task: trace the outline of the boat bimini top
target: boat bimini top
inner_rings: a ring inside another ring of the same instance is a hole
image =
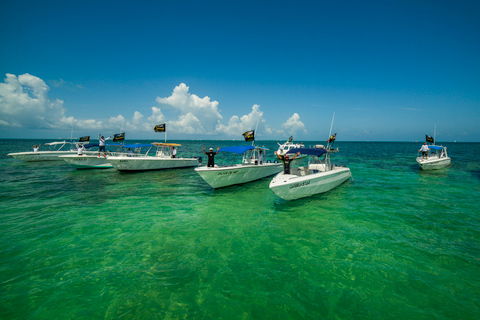
[[[428,147],[429,149],[440,150],[441,150],[445,147],[440,146],[430,145]]]
[[[310,155],[319,157],[324,154],[328,152],[327,151],[326,149],[314,148],[293,148],[295,149],[291,149],[286,153],[289,154],[295,154],[299,152],[302,154]]]
[[[181,144],[171,143],[159,143],[155,142],[151,144],[157,147],[176,147],[181,146]]]
[[[219,148],[219,152],[229,152],[234,153],[241,154],[249,150],[252,150],[256,148],[253,146],[232,146],[230,147],[224,147],[220,149]]]

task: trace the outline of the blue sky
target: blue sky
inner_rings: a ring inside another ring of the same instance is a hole
[[[127,139],[163,139],[163,134],[153,133],[154,124],[167,123],[168,139],[241,139],[241,133],[257,127],[257,139],[284,140],[293,134],[296,141],[323,140],[328,137],[332,116],[335,111],[334,130],[339,141],[404,141],[423,140],[426,133],[432,135],[435,124],[438,141],[480,141],[480,2],[474,1],[188,1],[1,1],[0,38],[0,138],[50,138],[69,137],[73,126],[74,136],[110,134],[126,131]]]

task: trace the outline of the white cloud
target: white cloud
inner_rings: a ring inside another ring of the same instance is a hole
[[[263,117],[263,111],[260,111],[260,106],[256,104],[252,106],[252,111],[248,114],[240,117],[235,115],[230,118],[228,124],[224,125],[219,123],[216,128],[216,132],[222,134],[238,138],[245,132],[257,128],[256,135],[263,136],[270,135],[279,131],[273,129],[267,125],[265,120]]]
[[[182,83],[175,87],[170,97],[163,98],[157,97],[156,101],[161,104],[164,104],[172,107],[181,114],[180,115],[177,121],[172,121],[172,125],[178,126],[182,131],[186,130],[194,133],[209,134],[215,133],[215,129],[219,122],[223,118],[218,109],[218,101],[211,101],[208,96],[201,98],[194,94],[189,93],[189,88],[186,84]],[[188,127],[183,128],[179,127],[184,124]]]
[[[168,130],[173,133],[195,135],[199,138],[203,135],[241,139],[243,133],[249,130],[257,129],[256,136],[261,139],[289,135],[301,132],[306,133],[305,125],[300,121],[300,117],[296,112],[278,129],[270,127],[263,117],[264,113],[257,104],[253,105],[250,113],[242,115],[234,115],[229,119],[227,124],[220,123],[223,118],[218,108],[219,103],[211,100],[208,96],[201,98],[189,92],[189,87],[183,83],[175,87],[171,95],[164,98],[157,97],[156,101],[167,109],[169,116],[165,116],[160,107],[151,106],[151,115],[145,116],[139,111],[134,111],[130,118],[120,114],[106,119],[78,119],[66,115],[67,110],[62,100],[48,98],[49,86],[40,78],[27,74],[20,75],[6,74],[5,82],[0,84],[0,127],[25,127],[37,129],[67,129],[94,130],[100,132],[113,131],[118,132],[122,131],[148,133],[152,133],[154,126],[166,122]],[[61,79],[57,83],[51,84],[62,86],[66,83]],[[172,110],[176,115],[171,117]]]
[[[282,124],[282,129],[283,127],[284,131],[290,135],[293,135],[300,132],[306,134],[307,132],[305,125],[300,121],[300,116],[296,113],[294,113],[286,122]]]
[[[6,126],[17,127],[46,128],[54,128],[64,116],[65,111],[63,107],[63,101],[56,99],[53,101],[48,100],[48,94],[49,88],[44,81],[37,77],[27,74],[18,76],[11,74],[6,74],[5,83],[0,83],[0,118],[2,118],[2,124]]]
[[[162,112],[160,108],[154,107],[152,107],[152,115],[146,120],[150,121],[148,122],[155,125],[157,124],[160,124],[165,121],[165,117]]]
[[[72,117],[65,117],[66,110],[63,106],[63,101],[58,99],[50,100],[48,96],[49,87],[43,80],[28,73],[18,76],[11,74],[6,74],[5,82],[0,84],[0,122],[0,126],[13,127],[21,127],[50,129],[69,128],[73,124],[77,127],[88,128],[99,128],[103,125],[101,121],[89,120],[76,120]]]

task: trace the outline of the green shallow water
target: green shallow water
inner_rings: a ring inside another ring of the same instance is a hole
[[[6,157],[6,153],[26,150],[39,141],[19,140],[0,140],[2,173],[0,180],[0,319],[377,319],[478,319],[480,314],[480,222],[478,206],[480,199],[480,165],[474,156],[480,152],[480,144],[447,143],[453,166],[437,172],[423,172],[416,166],[415,155],[421,143],[336,143],[341,151],[331,159],[351,168],[354,179],[325,194],[289,202],[276,197],[268,188],[271,177],[248,184],[213,190],[191,169],[169,170],[126,174],[112,170],[76,170],[61,162],[25,163]],[[183,141],[179,153],[188,156],[201,156],[201,147],[220,147],[240,143],[228,141]],[[260,143],[275,151],[276,142],[266,141]]]

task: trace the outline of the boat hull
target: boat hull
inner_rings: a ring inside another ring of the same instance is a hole
[[[243,165],[241,164],[230,166],[202,167],[196,168],[195,171],[213,188],[220,188],[238,184],[241,184],[253,181],[276,174],[282,170],[282,164],[272,163],[267,163],[259,165]]]
[[[325,172],[321,172],[299,176],[297,175],[280,173],[274,177],[269,186],[274,193],[281,198],[287,200],[293,200],[326,192],[340,185],[351,177],[350,169],[345,167],[336,167],[333,169]]]
[[[111,164],[107,162],[107,160],[102,154],[100,157],[97,155],[81,155],[76,154],[72,155],[63,155],[58,157],[63,160],[72,166],[77,169],[103,169],[114,168]]]
[[[27,152],[9,153],[8,156],[18,160],[30,162],[37,161],[63,161],[58,156],[65,155],[73,155],[77,153],[76,149],[71,151],[49,151]]]
[[[150,156],[135,157],[121,156],[107,156],[107,162],[111,164],[114,168],[120,171],[139,171],[158,170],[176,168],[195,167],[199,165],[198,159],[194,158],[165,158]]]
[[[444,168],[450,166],[452,160],[448,157],[442,158],[431,158],[426,160],[421,157],[417,157],[416,161],[420,166],[422,170],[436,170]]]

